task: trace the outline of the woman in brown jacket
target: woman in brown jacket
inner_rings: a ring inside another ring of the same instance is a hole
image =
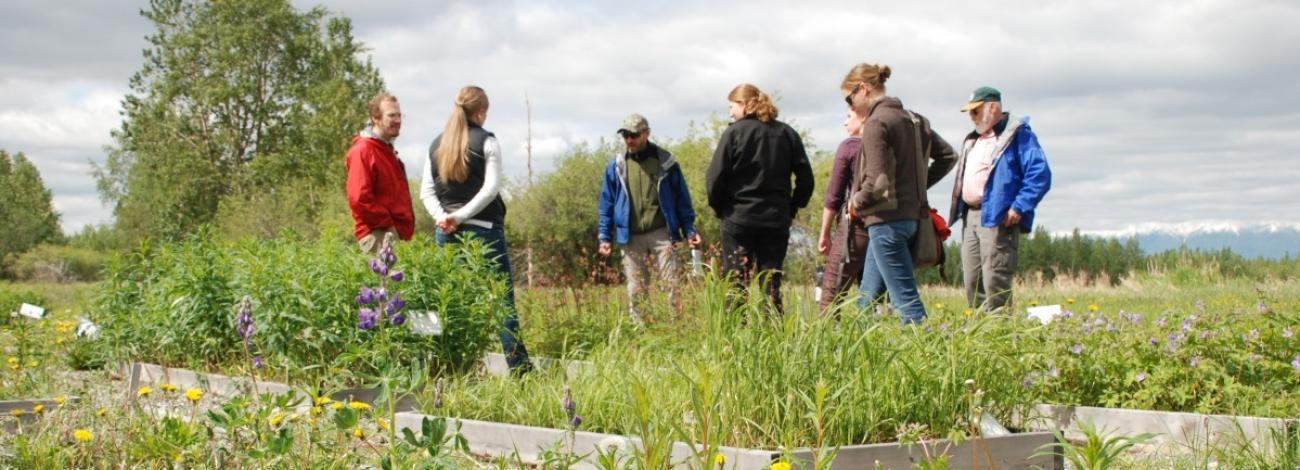
[[[927,316],[914,277],[910,248],[922,218],[928,223],[928,214],[923,212],[924,191],[940,181],[954,166],[956,158],[953,148],[934,132],[925,118],[904,108],[900,100],[886,95],[885,83],[892,73],[888,66],[862,63],[853,67],[843,80],[841,90],[850,107],[868,116],[862,132],[862,151],[854,172],[853,194],[849,202],[851,215],[867,227],[869,239],[861,285],[862,296],[859,305],[864,308],[888,291],[892,303],[905,324],[918,323]],[[918,187],[918,148],[922,148],[930,162],[925,172],[925,188]],[[916,126],[920,126],[921,143],[916,142]]]

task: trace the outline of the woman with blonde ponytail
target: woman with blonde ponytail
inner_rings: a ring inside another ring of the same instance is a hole
[[[778,312],[783,310],[780,288],[791,225],[797,210],[807,205],[814,191],[814,179],[810,162],[800,136],[793,128],[777,120],[778,111],[768,95],[747,82],[736,87],[728,95],[729,113],[734,121],[721,135],[706,177],[709,204],[721,221],[724,268],[738,288],[743,288],[756,273],[765,284],[768,297]]]
[[[489,100],[484,90],[476,86],[466,86],[458,92],[444,131],[431,144],[421,184],[421,198],[437,225],[435,239],[440,246],[476,237],[487,246],[487,255],[495,261],[498,269],[508,282],[507,297],[509,311],[499,335],[508,364],[513,372],[522,373],[532,368],[526,348],[518,338],[518,317],[516,311],[512,272],[504,229],[506,207],[499,193],[504,181],[500,145],[494,134],[482,128],[488,116]]]
[[[847,104],[857,113],[867,117],[861,131],[861,151],[853,173],[852,194],[848,202],[850,215],[868,229],[868,242],[860,288],[861,294],[859,305],[863,308],[881,299],[885,291],[904,324],[920,323],[927,313],[917,290],[910,248],[921,223],[931,223],[928,208],[923,202],[926,190],[941,180],[952,168],[956,161],[954,150],[934,131],[925,117],[905,109],[898,98],[887,96],[885,84],[892,74],[891,68],[885,65],[860,63],[854,66],[845,77],[840,89]],[[924,171],[920,168],[922,161],[929,162]],[[925,176],[924,188],[919,183],[920,176]]]

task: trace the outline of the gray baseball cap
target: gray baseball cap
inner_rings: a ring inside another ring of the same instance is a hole
[[[650,129],[648,122],[645,117],[637,113],[633,113],[625,118],[622,122],[622,126],[618,129],[617,133],[641,133]]]

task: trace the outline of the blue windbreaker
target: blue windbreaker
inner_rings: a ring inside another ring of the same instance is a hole
[[[615,156],[606,168],[603,187],[600,195],[598,211],[598,237],[601,242],[615,242],[621,245],[627,244],[630,236],[630,199],[627,192],[627,162],[626,153]],[[695,234],[694,222],[696,217],[687,186],[679,166],[672,155],[655,145],[661,165],[657,181],[660,207],[672,242],[680,241]]]
[[[1019,118],[1008,114],[1006,127],[999,135],[991,172],[983,193],[980,225],[987,228],[997,227],[1002,224],[1009,209],[1013,208],[1022,215],[1018,226],[1024,234],[1032,231],[1036,207],[1051,187],[1051,173],[1043,150],[1029,124],[1029,117]],[[969,207],[961,197],[961,187],[968,155],[978,135],[972,131],[965,139],[958,165],[957,180],[954,185],[949,222],[953,224],[958,220],[964,220]]]

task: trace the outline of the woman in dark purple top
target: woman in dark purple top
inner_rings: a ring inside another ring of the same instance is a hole
[[[819,253],[827,255],[827,263],[823,273],[819,302],[823,313],[846,291],[857,285],[862,274],[868,237],[866,228],[859,223],[850,221],[843,209],[848,196],[847,192],[853,179],[852,174],[861,144],[860,133],[865,117],[849,109],[844,125],[849,137],[842,141],[836,152],[827,193],[824,199],[822,220],[818,242]],[[840,221],[833,237],[830,230]]]

